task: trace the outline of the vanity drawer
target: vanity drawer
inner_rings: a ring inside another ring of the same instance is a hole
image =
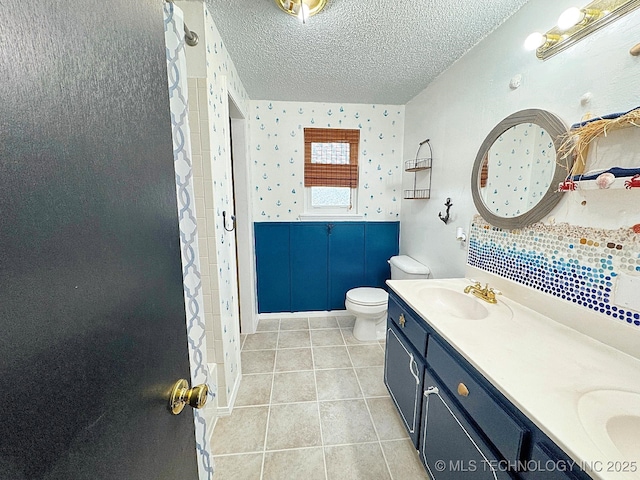
[[[425,357],[427,349],[427,340],[428,334],[422,327],[423,322],[421,318],[416,318],[401,307],[392,297],[389,298],[388,313],[389,318],[408,339],[418,352]]]
[[[452,395],[473,419],[494,445],[502,454],[507,461],[520,461],[523,441],[528,430],[505,409],[491,393],[480,384],[436,341],[431,341],[427,357],[427,364],[437,375]]]

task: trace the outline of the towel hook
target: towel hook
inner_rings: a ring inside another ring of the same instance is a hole
[[[446,211],[445,215],[444,215],[440,212],[438,213],[438,217],[446,224],[447,224],[450,218],[450,209],[453,204],[451,203],[451,199],[447,198],[445,203]]]
[[[231,232],[235,230],[236,226],[236,219],[235,215],[230,215],[230,218],[232,222],[232,227],[227,229],[226,211],[222,211],[223,221],[223,226],[225,230],[226,231]]]

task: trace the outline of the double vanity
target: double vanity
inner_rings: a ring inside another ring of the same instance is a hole
[[[634,235],[629,232],[616,243],[613,239],[623,230],[605,232],[565,225],[554,230],[555,219],[549,218],[544,228],[521,230],[540,221],[554,209],[561,197],[558,187],[572,170],[573,159],[564,147],[567,138],[572,138],[562,120],[549,112],[533,109],[516,112],[497,124],[481,145],[472,170],[471,189],[474,203],[484,222],[470,238],[466,276],[482,283],[463,278],[440,280],[390,280],[385,359],[385,383],[431,480],[521,479],[525,480],[640,479],[640,311],[634,288],[640,269],[640,252]]]
[[[640,360],[585,335],[514,300],[517,296],[510,293],[501,294],[468,287],[474,283],[467,279],[390,281],[385,363],[385,383],[424,465],[432,480],[489,479],[640,479]],[[535,292],[526,293],[540,298],[528,298],[527,305],[556,300]],[[569,305],[557,311],[559,315],[580,315],[580,311]],[[496,303],[487,302],[495,295]]]

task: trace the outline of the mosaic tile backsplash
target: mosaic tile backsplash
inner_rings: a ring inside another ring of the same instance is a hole
[[[492,226],[477,214],[473,220],[470,233],[468,257],[468,264],[570,302],[636,326],[640,326],[640,312],[617,306],[612,301],[616,278],[621,274],[640,276],[640,236],[631,229],[608,230],[573,226],[567,224],[549,225],[538,223],[520,230],[505,230]]]

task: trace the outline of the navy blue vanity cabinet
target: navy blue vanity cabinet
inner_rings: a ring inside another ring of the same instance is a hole
[[[417,449],[419,438],[419,433],[423,388],[423,377],[425,369],[424,359],[404,336],[393,322],[389,319],[386,340],[384,378],[386,385],[412,441]]]
[[[509,406],[502,403],[485,384],[475,371],[471,372],[454,356],[454,352],[445,347],[443,343],[433,339],[427,355],[427,363],[440,379],[441,384],[448,392],[454,400],[469,416],[505,459],[512,464],[517,464],[522,458],[523,445],[529,431],[509,410]]]
[[[521,480],[589,480],[589,476],[578,467],[548,436],[501,393],[459,353],[392,291],[389,291],[387,344],[385,362],[385,382],[432,480],[498,480],[511,478]],[[418,388],[422,388],[420,395],[416,398]],[[416,427],[416,410],[419,423]]]
[[[428,472],[431,480],[490,480],[514,478],[500,462],[501,460],[465,416],[457,407],[440,383],[435,379],[427,368],[424,378],[425,387],[422,414],[421,436],[419,447],[420,457]]]
[[[387,310],[389,324],[395,326],[416,350],[421,357],[423,361],[426,356],[427,350],[427,343],[428,335],[425,322],[418,316],[411,313],[407,309],[400,305],[399,301],[394,298],[392,293],[389,298],[388,311]]]
[[[572,480],[585,479],[590,478],[582,471],[560,450],[554,445],[541,441],[533,446],[529,460],[526,462],[527,470],[521,474],[521,478],[527,480]]]

